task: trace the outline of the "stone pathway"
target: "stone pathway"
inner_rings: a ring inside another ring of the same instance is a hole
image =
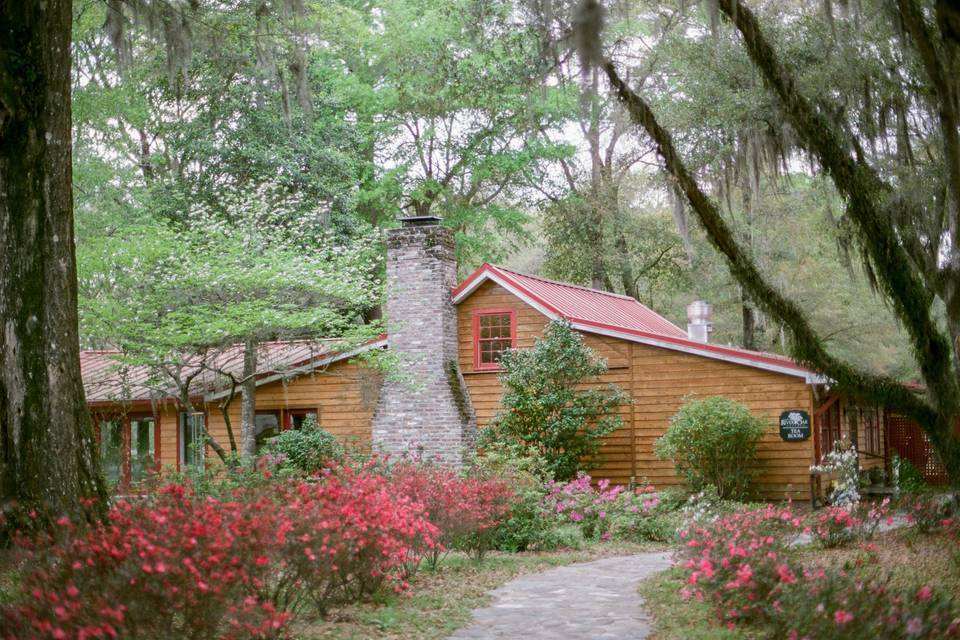
[[[649,618],[642,609],[643,601],[638,592],[639,583],[645,578],[670,566],[670,555],[666,553],[645,553],[631,556],[608,558],[586,563],[565,566],[515,579],[492,592],[495,600],[490,606],[474,611],[474,622],[450,636],[450,640],[467,640],[513,638],[528,640],[618,640],[622,639],[639,640],[646,638],[650,631]]]

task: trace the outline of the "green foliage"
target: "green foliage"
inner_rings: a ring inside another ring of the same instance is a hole
[[[546,527],[540,534],[537,539],[536,548],[543,551],[548,551],[564,549],[579,549],[583,547],[585,542],[581,527],[573,524],[568,524],[564,525]]]
[[[742,404],[719,396],[700,399],[688,397],[673,418],[665,434],[655,442],[655,452],[659,458],[672,460],[679,474],[683,476],[695,492],[712,485],[721,499],[748,497],[757,462],[756,446],[764,431],[765,423]]]
[[[930,488],[925,478],[920,470],[908,459],[898,456],[894,464],[898,465],[899,469],[898,482],[898,486],[901,492],[908,494],[921,494],[929,492]]]
[[[506,482],[514,491],[514,499],[510,517],[500,525],[494,533],[493,548],[503,551],[518,552],[536,548],[552,548],[552,523],[544,510],[548,474],[545,463],[538,450],[532,447],[524,447],[514,442],[504,442],[488,441],[482,453],[469,462],[469,474],[484,478],[497,478]]]
[[[504,386],[502,409],[481,436],[481,448],[493,442],[513,443],[535,449],[544,460],[548,473],[556,480],[572,479],[577,472],[594,464],[603,437],[623,424],[616,410],[629,400],[623,390],[613,385],[597,388],[597,378],[607,371],[606,363],[596,358],[577,331],[565,320],[552,322],[546,329],[543,337],[536,340],[532,349],[508,351],[501,361],[504,371],[500,378]]]
[[[328,463],[339,459],[343,456],[344,450],[335,437],[321,428],[313,416],[307,416],[300,429],[290,429],[269,440],[263,452],[280,458],[280,468],[291,467],[307,474],[312,474],[320,470]]]
[[[680,515],[658,507],[654,513],[644,517],[627,517],[619,518],[614,522],[613,529],[614,534],[618,539],[635,542],[652,542],[673,543],[677,538],[677,532],[682,526],[684,522]]]

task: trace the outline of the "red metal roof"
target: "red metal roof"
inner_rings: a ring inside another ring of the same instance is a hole
[[[119,351],[113,350],[81,351],[81,371],[88,403],[135,403],[177,398],[177,390],[172,381],[154,368],[141,365],[130,365],[123,362]],[[273,376],[293,376],[307,371],[319,363],[342,354],[346,357],[344,340],[326,339],[311,341],[271,341],[258,343],[258,378],[262,379]],[[227,379],[213,370],[219,370],[240,377],[243,365],[243,345],[235,344],[210,356],[203,371],[194,379],[191,388],[191,396],[200,396],[230,387]],[[188,374],[201,366],[202,357],[198,355],[186,370]],[[366,343],[360,347],[375,346],[383,337]]]
[[[651,344],[720,359],[806,376],[816,374],[786,356],[700,342],[690,339],[684,330],[631,297],[596,290],[524,274],[502,267],[484,264],[453,290],[452,295],[455,303],[462,300],[487,279],[492,279],[507,286],[528,303],[550,316],[566,318],[582,330],[634,339]]]

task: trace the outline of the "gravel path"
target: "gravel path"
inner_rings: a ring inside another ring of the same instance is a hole
[[[515,579],[492,592],[495,599],[490,606],[474,611],[474,620],[470,625],[453,634],[449,640],[467,640],[509,638],[521,638],[525,640],[554,640],[560,638],[590,640],[645,639],[650,632],[649,619],[642,608],[643,601],[638,592],[639,583],[645,578],[670,566],[670,555],[666,553],[645,553],[631,556],[608,558],[590,562],[565,566]]]

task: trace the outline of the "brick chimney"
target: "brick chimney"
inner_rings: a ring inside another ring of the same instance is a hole
[[[464,381],[457,364],[458,352],[457,312],[451,300],[451,289],[456,286],[457,270],[453,232],[440,224],[439,217],[403,217],[401,227],[387,232],[387,302],[388,350],[399,359],[399,379],[384,379],[373,420],[372,437],[374,450],[393,455],[413,454],[454,466],[461,465],[465,449],[472,447],[476,431],[476,419]]]

